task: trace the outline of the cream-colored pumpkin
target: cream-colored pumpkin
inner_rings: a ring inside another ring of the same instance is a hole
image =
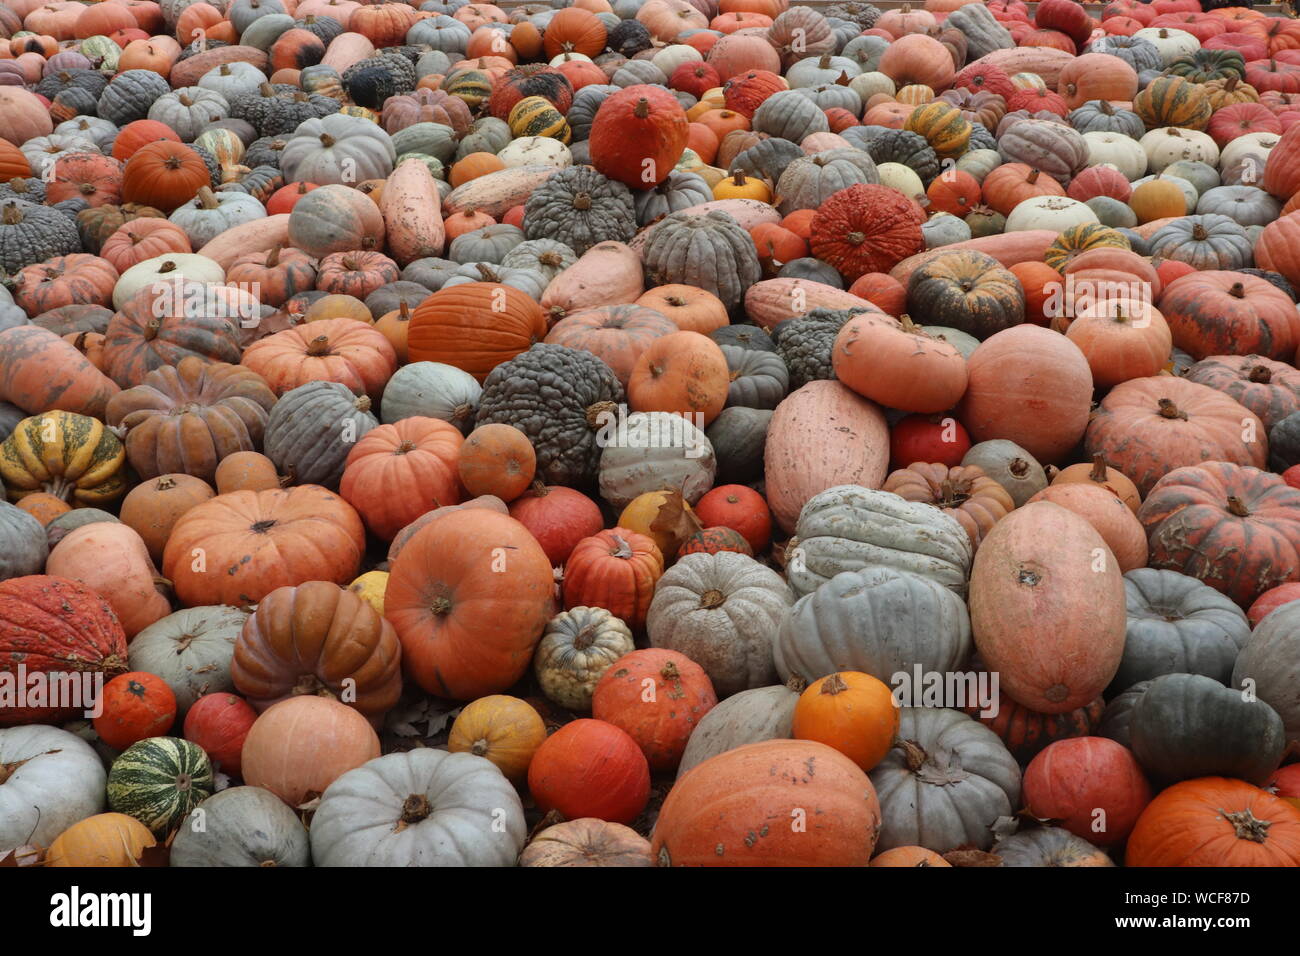
[[[1062,232],[1073,226],[1095,223],[1099,221],[1092,209],[1082,202],[1061,196],[1038,196],[1023,201],[1015,206],[1007,217],[1004,233],[1033,230],[1048,230]]]
[[[549,137],[522,137],[514,140],[497,154],[507,169],[531,165],[545,165],[560,168],[572,165],[572,155],[568,146],[556,139]]]
[[[876,71],[855,75],[849,82],[849,88],[856,92],[865,104],[873,95],[882,93],[892,97],[896,92],[897,88],[893,80],[884,73]]]
[[[898,190],[906,196],[914,197],[925,194],[925,188],[920,178],[911,168],[899,163],[881,163],[877,167],[880,184]]]
[[[1220,155],[1219,148],[1212,138],[1203,132],[1174,127],[1160,127],[1147,132],[1139,142],[1148,159],[1148,171],[1159,172],[1172,163],[1183,159],[1201,161],[1213,166],[1218,166]]]
[[[1083,138],[1088,148],[1089,166],[1106,164],[1118,169],[1130,182],[1146,174],[1148,160],[1145,151],[1136,141],[1120,133],[1092,131],[1084,134]]]
[[[1264,132],[1244,134],[1234,139],[1224,146],[1219,157],[1219,169],[1224,170],[1231,166],[1247,154],[1257,153],[1267,157],[1280,140],[1279,134]],[[1263,168],[1261,163],[1256,178],[1257,182],[1262,180]]]
[[[686,44],[672,44],[659,50],[651,59],[651,63],[661,71],[665,77],[671,77],[674,71],[683,64],[703,60],[702,54],[695,48]]]
[[[1193,53],[1200,48],[1200,41],[1192,34],[1186,31],[1172,28],[1159,28],[1147,27],[1137,31],[1133,35],[1137,38],[1146,40],[1154,44],[1161,54],[1163,63],[1167,66],[1180,57]]]
[[[113,292],[113,304],[115,309],[119,309],[139,291],[156,283],[164,283],[169,287],[178,279],[183,278],[205,283],[222,284],[225,280],[225,272],[219,263],[208,257],[195,253],[170,253],[142,261],[131,267],[119,277]]]

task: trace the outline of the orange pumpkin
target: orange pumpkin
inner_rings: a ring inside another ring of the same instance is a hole
[[[1131,479],[1115,469],[1107,466],[1104,455],[1098,454],[1093,456],[1092,463],[1072,464],[1061,470],[1052,478],[1052,485],[1075,483],[1090,483],[1107,491],[1119,498],[1135,515],[1141,504],[1141,497]]]
[[[134,818],[120,813],[102,813],[87,817],[72,825],[54,840],[46,854],[45,865],[52,867],[137,867],[144,849],[155,846],[157,841],[147,827]]]
[[[883,852],[871,860],[869,865],[873,867],[949,867],[953,866],[937,853],[919,846],[900,846]]]
[[[460,499],[460,489],[456,479],[456,461],[464,440],[458,428],[438,419],[414,416],[372,429],[359,439],[348,455],[340,486],[340,493],[358,512],[371,532],[385,540],[391,540],[403,527],[433,508],[457,504]]]
[[[311,381],[330,381],[344,384],[355,393],[377,399],[396,367],[396,354],[386,338],[368,324],[348,318],[337,318],[305,323],[259,339],[245,350],[240,363],[262,376],[278,396]]]
[[[165,141],[157,141],[145,144],[133,152],[126,162],[122,179],[122,197],[125,202],[133,202],[155,207],[165,212],[170,212],[194,198],[200,188],[211,184],[210,174],[202,158],[187,145]]]
[[[880,804],[869,778],[853,761],[826,745],[812,741],[770,740],[740,746],[703,762],[678,779],[661,807],[653,835],[652,853],[660,865],[699,866],[868,866],[881,822]]]
[[[154,674],[145,672],[130,672],[116,676],[104,686],[101,697],[101,714],[93,719],[94,730],[106,744],[120,751],[145,738],[166,735],[175,720],[177,709],[176,697],[166,681]]]
[[[630,406],[637,411],[664,411],[695,417],[706,425],[718,416],[725,405],[730,379],[725,357],[718,346],[711,340],[697,332],[681,331],[653,340],[639,358],[628,381],[627,392]]]
[[[123,500],[120,513],[121,521],[142,536],[153,562],[161,563],[167,539],[179,518],[191,508],[214,497],[215,491],[202,479],[185,474],[169,474],[144,482],[132,489]]]
[[[623,527],[616,527],[598,533],[579,542],[573,549],[565,566],[563,592],[565,608],[584,606],[605,608],[634,629],[643,628],[656,584],[664,569],[663,552],[652,538]]]
[[[261,491],[277,489],[283,486],[274,464],[268,457],[257,452],[245,451],[234,453],[223,458],[217,465],[214,477],[214,481],[218,494],[226,494],[236,491]]]
[[[718,297],[707,291],[693,286],[678,284],[656,286],[647,291],[636,300],[636,305],[655,310],[668,318],[682,331],[695,332],[706,335],[730,323],[726,306]]]
[[[542,38],[547,59],[553,59],[565,53],[579,53],[589,57],[595,57],[604,52],[606,41],[606,27],[592,12],[575,7],[569,7],[557,11],[548,21]]]
[[[592,700],[592,716],[621,728],[634,739],[645,755],[651,769],[657,771],[673,770],[680,761],[690,735],[703,717],[718,703],[710,678],[701,667],[683,654],[671,650],[651,648],[630,652],[611,664],[595,687]]]
[[[528,770],[528,789],[539,808],[545,811],[557,811],[567,819],[593,818],[619,823],[632,823],[645,807],[650,794],[650,773],[646,759],[635,741],[620,728],[600,720],[582,718],[566,724],[543,742],[534,755]]]
[[[413,314],[409,324],[408,345],[411,362],[432,361],[453,365],[468,372],[481,382],[493,368],[521,353],[546,337],[546,320],[541,306],[524,292],[498,283],[469,282],[436,292],[423,301]]]
[[[795,705],[791,732],[795,739],[817,741],[832,747],[852,760],[864,771],[870,771],[888,752],[893,745],[900,721],[898,706],[889,687],[874,677],[860,672],[846,671],[829,675],[808,686]]]
[[[933,337],[904,317],[901,325],[885,315],[868,313],[853,317],[838,332],[832,351],[832,363],[838,380],[860,394],[891,408],[918,413],[931,413],[944,411],[954,406],[967,389],[967,366],[963,355],[949,342]]]
[[[473,496],[492,495],[506,502],[511,502],[531,486],[535,474],[536,458],[531,442],[524,433],[510,425],[489,423],[475,429],[459,448],[458,473],[464,488]]]
[[[1208,777],[1180,782],[1159,793],[1141,814],[1129,838],[1124,863],[1131,867],[1235,866],[1300,867],[1300,810],[1285,800],[1240,780],[1217,777]]]
[[[490,695],[474,701],[464,708],[453,723],[448,740],[448,750],[452,753],[467,752],[490,760],[511,781],[518,784],[526,779],[532,758],[547,736],[546,726],[538,711],[525,701],[506,695]]]
[[[533,651],[554,611],[552,567],[542,548],[518,521],[485,508],[447,512],[412,536],[392,562],[385,600],[385,616],[392,622],[402,642],[404,663],[409,674],[428,692],[454,699],[471,699],[510,688],[528,669]]]

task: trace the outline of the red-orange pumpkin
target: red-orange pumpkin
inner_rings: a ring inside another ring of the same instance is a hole
[[[1053,821],[1077,836],[1101,847],[1113,846],[1125,842],[1153,793],[1141,767],[1131,751],[1113,740],[1101,737],[1078,737],[1051,743],[1028,764],[1023,779],[1023,794],[1028,811],[1036,818]]]
[[[434,508],[458,503],[461,499],[455,462],[465,439],[456,427],[438,419],[415,416],[374,428],[359,439],[348,456],[340,485],[340,493],[358,512],[372,533],[385,540],[391,540],[404,526]]]
[[[584,718],[566,724],[543,742],[533,756],[528,772],[528,788],[539,808],[545,811],[555,810],[569,820],[592,817],[618,823],[631,823],[643,810],[649,798],[650,776],[647,761],[637,744],[626,732],[604,721]]]
[[[120,750],[146,738],[166,735],[175,720],[177,709],[176,697],[165,680],[155,674],[137,671],[119,675],[104,685],[101,697],[101,714],[93,719],[94,730],[107,745]]]
[[[592,124],[589,140],[592,165],[604,175],[636,189],[646,189],[657,185],[669,176],[686,147],[688,122],[685,112],[675,97],[663,87],[637,84],[612,94],[603,101]]]
[[[667,649],[651,648],[631,652],[618,659],[607,669],[595,688],[592,700],[592,716],[619,727],[630,735],[642,750],[652,770],[667,771],[677,767],[691,734],[705,714],[718,702],[709,677],[699,665],[681,653]]]
[[[1156,796],[1139,818],[1126,846],[1125,863],[1131,867],[1222,867],[1241,866],[1300,867],[1300,810],[1282,799],[1240,780],[1217,777],[1206,777],[1177,783]]]

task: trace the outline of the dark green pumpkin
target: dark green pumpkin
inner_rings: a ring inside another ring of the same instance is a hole
[[[1019,281],[993,257],[974,251],[952,251],[936,257],[915,270],[910,277],[907,292],[907,307],[911,318],[919,324],[939,324],[960,330],[983,340],[1000,331],[1022,323],[1025,315],[1025,296]]]
[[[157,836],[164,836],[177,826],[194,807],[213,794],[215,789],[212,766],[205,752],[193,742],[173,737],[152,737],[131,745],[114,761],[108,775],[107,796],[110,809],[138,819]]]
[[[805,257],[786,262],[777,273],[777,278],[796,278],[805,279],[828,285],[840,289],[844,288],[843,279],[836,268],[815,258]]]
[[[346,68],[341,77],[345,89],[352,103],[378,111],[389,98],[414,91],[418,79],[414,64],[409,58],[392,50],[385,50]]]
[[[1132,750],[1153,781],[1166,785],[1195,777],[1216,776],[1235,777],[1262,787],[1279,763],[1285,746],[1286,736],[1282,719],[1272,707],[1259,698],[1247,699],[1243,692],[1200,674],[1169,674],[1155,679],[1136,703],[1129,730]]]
[[[775,409],[787,393],[789,386],[789,373],[781,354],[733,345],[722,345],[721,349],[726,360],[730,376],[726,405],[765,409]]]
[[[790,374],[789,388],[793,391],[812,381],[835,379],[831,356],[835,339],[843,325],[854,315],[854,311],[816,308],[804,315],[780,322],[770,331],[777,353],[784,359]]]
[[[1201,83],[1235,77],[1240,80],[1245,78],[1245,62],[1242,54],[1236,50],[1199,49],[1174,60],[1166,69],[1170,75],[1182,76],[1196,83]]]
[[[1269,432],[1269,463],[1272,470],[1280,473],[1293,465],[1300,464],[1300,412],[1296,412],[1283,419],[1272,427]]]
[[[746,324],[734,324],[725,326],[709,333],[709,337],[720,346],[728,345],[771,352],[775,352],[775,346],[769,334],[759,326]]]
[[[884,163],[896,163],[910,167],[927,186],[941,171],[939,159],[935,151],[921,134],[905,130],[887,130],[870,140],[866,150],[878,165]]]
[[[1096,734],[1113,740],[1131,749],[1131,728],[1134,709],[1141,698],[1153,682],[1148,680],[1131,686],[1110,700],[1107,704],[1096,729]]]
[[[762,479],[764,472],[764,456],[767,431],[773,414],[771,410],[754,409],[735,406],[724,409],[706,429],[706,435],[713,447],[718,465],[716,484],[747,483]]]

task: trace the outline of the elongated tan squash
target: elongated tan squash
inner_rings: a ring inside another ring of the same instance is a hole
[[[226,271],[237,257],[246,253],[267,251],[276,246],[289,246],[288,231],[289,213],[269,216],[239,225],[223,232],[200,249],[199,254],[219,263]]]
[[[1050,501],[1030,502],[1001,519],[981,543],[974,560],[968,589],[974,642],[989,672],[1000,674],[1000,690],[1019,703],[1039,713],[1066,713],[1095,700],[1113,679],[1123,655],[1126,627],[1125,589],[1119,563],[1098,532],[1085,519]]]
[[[1059,233],[1053,230],[1027,230],[962,241],[919,253],[899,262],[888,274],[906,286],[913,271],[941,255],[956,250],[972,250],[985,253],[996,259],[1005,267],[1028,261],[1042,262],[1047,249],[1058,237]]]
[[[330,67],[341,73],[349,67],[375,54],[375,47],[368,38],[359,33],[345,32],[334,38],[327,47],[321,65]]]
[[[879,489],[886,477],[889,460],[889,433],[884,413],[876,404],[860,396],[837,381],[817,380],[804,385],[779,404],[771,420],[765,444],[765,472],[767,501],[782,528],[793,534],[801,510],[810,498],[831,487],[850,484]]]
[[[33,415],[54,410],[67,411],[103,419],[108,399],[120,391],[118,386],[98,369],[72,344],[53,332],[36,325],[22,325],[0,331],[0,401],[8,402]]]
[[[551,324],[576,311],[602,306],[630,304],[644,293],[642,261],[629,246],[619,242],[607,241],[593,246],[574,264],[557,275],[545,289],[540,303]]]
[[[469,181],[454,189],[447,197],[444,206],[447,215],[468,210],[481,211],[498,219],[507,211],[515,206],[523,204],[531,193],[560,168],[552,166],[528,165],[493,172]]]
[[[388,178],[381,197],[380,210],[384,219],[389,253],[402,265],[419,258],[442,255],[445,233],[437,186],[425,163],[416,157],[402,161]]]
[[[1015,48],[995,50],[972,62],[971,66],[992,65],[1006,72],[1009,76],[1017,73],[1034,73],[1041,77],[1049,90],[1055,90],[1059,82],[1061,70],[1075,58],[1067,51],[1046,47],[1017,47]]]
[[[859,310],[863,312],[880,313],[880,309],[869,301],[829,285],[802,278],[777,278],[757,282],[747,290],[744,301],[745,312],[751,321],[766,329],[770,329],[780,322],[802,315],[816,308]]]

